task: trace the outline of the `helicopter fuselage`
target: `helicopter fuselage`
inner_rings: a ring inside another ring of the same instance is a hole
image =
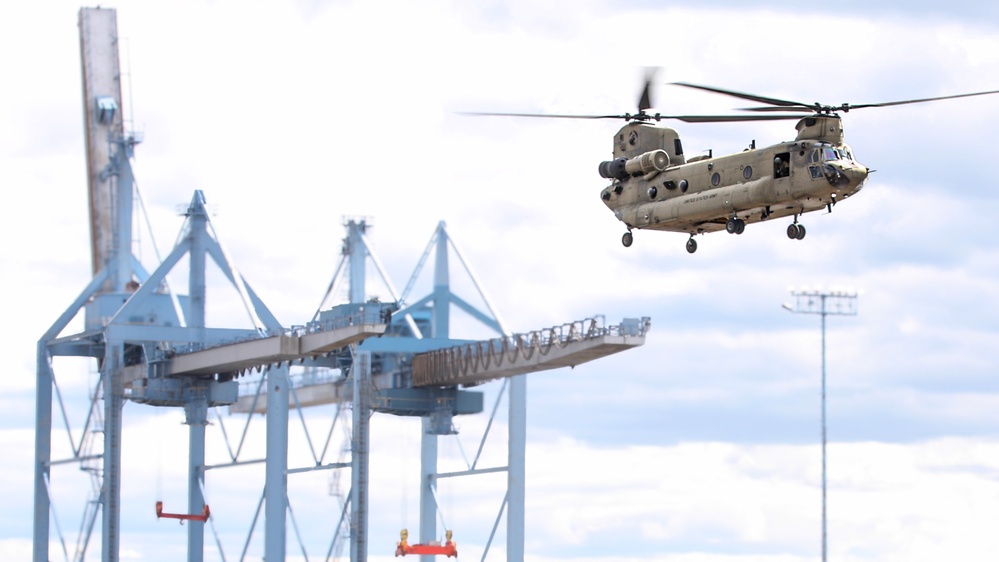
[[[631,245],[630,229],[647,229],[697,234],[723,230],[739,234],[747,224],[793,215],[797,231],[797,217],[807,212],[826,209],[858,192],[864,186],[869,170],[854,160],[850,147],[844,143],[840,118],[834,115],[817,115],[802,119],[798,124],[798,135],[795,140],[758,149],[752,146],[742,152],[718,157],[702,156],[685,159],[679,137],[672,129],[633,122],[623,127],[615,138],[614,160],[600,164],[600,174],[613,182],[601,191],[601,199],[628,228],[624,243]]]
[[[627,247],[633,243],[633,228],[690,233],[685,249],[692,254],[698,248],[694,235],[723,229],[732,234],[742,234],[747,224],[785,216],[795,217],[785,232],[790,239],[804,239],[806,228],[797,221],[802,214],[826,208],[831,212],[834,205],[861,190],[871,170],[856,161],[845,140],[839,112],[999,94],[996,90],[875,103],[829,105],[774,98],[715,87],[679,82],[675,85],[760,103],[764,106],[741,108],[748,113],[736,115],[671,115],[654,112],[651,93],[655,70],[648,70],[636,113],[615,114],[470,113],[474,115],[572,119],[623,119],[629,122],[614,137],[613,160],[601,162],[597,171],[612,183],[599,194],[604,203],[627,228],[621,242]],[[710,123],[797,120],[795,140],[757,149],[754,140],[744,152],[718,157],[710,155],[685,159],[677,131],[650,123],[674,119],[688,123]]]

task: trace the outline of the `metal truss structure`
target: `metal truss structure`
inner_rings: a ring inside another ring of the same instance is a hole
[[[288,498],[288,476],[307,471],[350,469],[351,486],[325,556],[337,554],[344,534],[349,534],[351,561],[367,560],[368,492],[370,416],[375,412],[422,418],[420,477],[420,543],[434,541],[440,511],[435,491],[439,480],[505,471],[508,483],[485,552],[505,514],[507,560],[524,560],[524,535],[526,412],[526,373],[574,365],[643,345],[649,319],[631,319],[610,327],[595,319],[524,334],[512,334],[500,319],[441,222],[403,292],[397,296],[367,239],[365,220],[349,220],[340,262],[315,315],[305,324],[284,328],[237,270],[212,227],[202,191],[194,191],[176,247],[150,274],[132,252],[133,175],[130,161],[137,139],[123,130],[115,10],[83,8],[80,14],[94,277],[37,342],[33,562],[50,561],[53,521],[65,560],[84,561],[99,517],[102,562],[118,561],[121,535],[122,438],[125,402],[184,410],[188,427],[187,506],[184,514],[165,513],[160,503],[155,513],[184,520],[187,525],[187,560],[202,562],[206,527],[214,524],[205,500],[206,471],[248,464],[264,464],[264,485],[240,559],[245,558],[259,518],[263,514],[264,560],[278,562],[286,558],[288,520],[300,534]],[[483,394],[466,388],[499,379],[503,384],[481,443],[486,439],[503,397],[509,406],[507,466],[479,467],[482,444],[466,470],[441,474],[438,469],[438,438],[454,433],[453,416],[483,412]],[[71,554],[53,506],[53,469],[75,465],[87,474],[92,487]],[[307,435],[313,465],[288,467],[290,413],[295,410],[305,425],[302,408],[327,402],[339,405],[320,453]],[[245,329],[206,326],[206,270],[214,262],[245,306],[248,323]],[[80,387],[79,373],[57,374],[55,359],[65,357],[96,361],[98,375],[90,388],[82,425],[75,428],[59,383],[68,379]],[[210,408],[228,405],[234,414],[249,414],[239,441],[234,447],[219,417],[230,461],[206,465],[206,429]],[[330,439],[344,404],[352,408],[350,461],[326,461]],[[497,335],[489,341],[452,339],[450,309],[460,309]],[[476,307],[450,290],[449,257],[453,254],[462,263],[487,310]],[[266,415],[265,458],[244,459],[243,446],[252,412]],[[382,303],[366,296],[366,261],[373,261],[390,293],[391,300]],[[434,257],[432,291],[419,299],[410,296],[431,253]],[[187,295],[178,295],[169,287],[166,276],[187,258]],[[349,277],[348,302],[325,308],[343,276]],[[261,373],[254,392],[239,396],[240,379],[254,371]],[[52,434],[58,425],[66,427],[69,449],[53,448]],[[66,334],[81,312],[84,330]],[[311,377],[292,378],[292,365],[300,366]]]

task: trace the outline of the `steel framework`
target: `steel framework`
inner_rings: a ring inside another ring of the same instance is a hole
[[[351,489],[326,556],[331,557],[343,529],[349,529],[351,560],[366,561],[370,416],[373,411],[422,418],[419,541],[429,543],[436,537],[439,511],[435,490],[440,479],[505,471],[508,484],[485,553],[505,513],[507,524],[507,559],[524,558],[524,523],[526,416],[526,373],[581,363],[643,344],[649,319],[633,319],[607,329],[593,320],[520,336],[508,332],[441,221],[403,293],[397,297],[366,237],[366,221],[348,220],[341,261],[316,313],[307,324],[284,328],[237,270],[211,225],[203,192],[194,191],[177,245],[151,274],[132,252],[133,177],[131,159],[137,139],[123,130],[115,10],[83,8],[79,11],[89,178],[93,278],[38,341],[35,461],[34,466],[33,561],[49,561],[53,521],[66,560],[71,557],[52,505],[52,468],[77,464],[92,479],[92,497],[86,502],[72,560],[83,561],[99,514],[102,562],[117,562],[120,548],[123,410],[125,402],[183,409],[188,427],[187,560],[203,561],[205,525],[214,525],[205,501],[205,474],[208,470],[252,463],[264,464],[264,487],[241,558],[245,557],[259,517],[263,513],[264,559],[275,562],[286,559],[288,520],[299,533],[288,499],[288,475],[306,471],[351,468]],[[501,378],[508,405],[508,465],[480,469],[478,453],[464,472],[438,472],[438,436],[454,433],[452,416],[483,411],[482,394],[459,388]],[[308,440],[316,464],[308,467],[288,467],[289,413],[315,403],[352,404],[351,461],[326,463]],[[266,458],[246,461],[240,457],[246,430],[234,451],[226,435],[231,463],[206,465],[206,430],[209,409],[228,404],[237,412],[266,412]],[[59,356],[96,359],[98,377],[89,391],[89,406],[77,441],[52,361]],[[245,329],[206,326],[206,270],[213,261],[245,305],[249,323]],[[450,308],[457,307],[498,335],[497,339],[479,343],[451,338]],[[453,253],[470,277],[486,310],[480,310],[450,290],[449,256]],[[292,362],[314,370],[338,369],[347,376],[318,385],[297,386],[289,374]],[[392,296],[390,303],[366,298],[366,260],[373,260]],[[66,458],[53,458],[52,436],[55,405],[69,436],[70,450]],[[432,292],[409,303],[411,292],[431,253],[435,255]],[[174,294],[166,278],[187,257],[187,296]],[[343,270],[349,277],[349,302],[324,310]],[[256,391],[241,399],[238,378],[254,370],[261,374]],[[474,359],[473,345],[488,345],[486,364]],[[82,311],[84,330],[66,334]],[[469,363],[443,360],[440,356],[469,357]],[[429,383],[414,380],[416,366]]]

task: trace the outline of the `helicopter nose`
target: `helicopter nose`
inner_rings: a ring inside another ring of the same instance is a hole
[[[850,179],[850,183],[858,186],[858,188],[865,182],[871,170],[863,166],[858,166],[856,167],[851,167],[844,171]]]
[[[855,193],[863,188],[870,172],[870,170],[862,165],[845,167],[840,170],[841,176],[845,181],[841,189],[850,193]]]
[[[827,163],[824,168],[824,174],[828,182],[837,189],[858,190],[866,180],[868,173],[867,168],[859,165],[844,165],[841,163]]]

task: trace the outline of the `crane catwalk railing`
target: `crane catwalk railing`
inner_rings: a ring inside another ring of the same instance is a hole
[[[642,344],[650,325],[649,318],[627,319],[618,325],[604,326],[601,319],[591,318],[540,330],[456,346],[415,355],[412,364],[412,386],[447,386],[461,384],[473,384],[535,371],[579,364]]]

